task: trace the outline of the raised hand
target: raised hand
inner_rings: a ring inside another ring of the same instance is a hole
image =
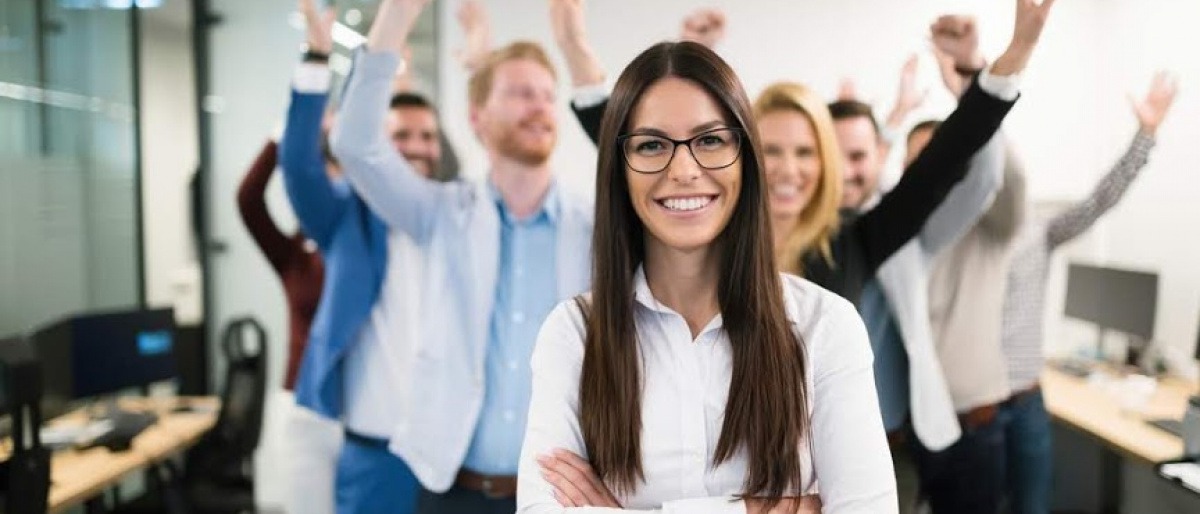
[[[1016,14],[1012,38],[1006,52],[997,59],[990,72],[998,76],[1005,76],[1017,74],[1024,70],[1040,38],[1051,10],[1057,0],[1016,0]]]
[[[415,89],[413,72],[411,47],[405,46],[401,51],[401,57],[403,63],[392,80],[392,89],[393,93],[413,91]]]
[[[697,42],[713,50],[724,39],[726,28],[726,16],[721,10],[713,8],[704,8],[696,11],[684,18],[681,30],[680,40]]]
[[[337,16],[336,9],[329,7],[319,13],[314,0],[300,0],[299,8],[303,15],[305,20],[306,43],[309,51],[329,55],[333,50],[332,28]]]
[[[468,0],[463,3],[458,12],[457,17],[465,39],[465,46],[457,51],[457,55],[460,61],[468,71],[473,70],[482,63],[491,50],[491,27],[487,12],[481,3],[477,0]]]
[[[956,67],[972,69],[982,69],[985,63],[979,48],[979,35],[975,18],[970,16],[960,15],[945,15],[937,18],[930,28],[930,38],[934,48],[950,57]]]
[[[594,53],[587,36],[584,18],[584,9],[583,0],[549,0],[549,12],[551,25],[556,42],[564,55],[574,86],[578,87],[599,85],[605,82],[605,73]]]
[[[893,110],[898,113],[902,113],[906,115],[919,107],[924,101],[928,94],[928,88],[920,92],[916,86],[918,66],[918,58],[916,54],[912,54],[906,61],[902,68],[901,77],[899,83],[896,101]]]
[[[596,474],[588,462],[574,453],[564,450],[555,450],[550,454],[537,458],[543,476],[555,489],[555,498],[562,507],[603,507],[622,508],[616,499]]]
[[[431,0],[383,0],[377,12],[375,20],[369,32],[367,45],[370,50],[375,52],[388,51],[401,54],[418,17]]]
[[[549,6],[551,25],[556,41],[560,46],[573,45],[588,45],[583,10],[583,0],[549,0]]]
[[[1178,87],[1178,80],[1166,71],[1159,71],[1155,76],[1148,92],[1143,100],[1138,101],[1131,96],[1131,101],[1142,131],[1153,136],[1168,113],[1174,101]]]
[[[943,83],[949,92],[956,97],[961,97],[967,86],[967,79],[957,72],[955,58],[939,49],[936,45],[932,49],[938,64],[939,73]]]
[[[859,100],[859,96],[857,91],[857,87],[852,78],[844,77],[839,84],[837,99],[841,101]]]

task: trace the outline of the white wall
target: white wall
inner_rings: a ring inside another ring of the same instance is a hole
[[[201,288],[197,257],[192,236],[189,184],[198,163],[194,64],[190,25],[190,1],[175,0],[166,2],[159,8],[142,11],[140,48],[142,61],[141,91],[143,231],[144,235],[145,293],[149,306],[175,306],[179,322],[196,323],[200,320]]]
[[[926,42],[928,26],[939,13],[972,13],[980,19],[984,52],[993,58],[1002,51],[1010,35],[1014,9],[1010,0],[927,0],[892,3],[875,0],[812,0],[804,2],[718,0],[703,2],[687,0],[607,0],[587,3],[588,28],[599,56],[613,79],[636,54],[654,42],[676,37],[682,16],[700,6],[721,7],[729,17],[728,37],[718,50],[740,74],[751,97],[777,79],[802,81],[832,97],[841,78],[850,76],[882,115],[891,107],[900,65],[912,51],[922,54],[920,82],[934,91],[925,107],[912,120],[945,115],[953,102],[942,90]],[[1032,195],[1040,204],[1081,198],[1120,155],[1136,128],[1124,91],[1143,91],[1155,66],[1171,66],[1183,74],[1184,86],[1200,83],[1194,49],[1200,46],[1200,35],[1188,24],[1197,9],[1186,0],[1121,1],[1058,2],[1038,51],[1024,77],[1023,97],[1006,122],[1006,130],[1026,161]],[[1200,244],[1157,227],[1183,227],[1200,216],[1200,205],[1186,202],[1200,183],[1177,168],[1196,162],[1198,149],[1185,138],[1200,133],[1200,107],[1186,89],[1162,133],[1160,144],[1146,175],[1112,216],[1088,236],[1065,250],[1065,255],[1160,271],[1162,280],[1157,334],[1180,351],[1190,351],[1200,313],[1200,271],[1189,265],[1200,254]],[[463,40],[452,15],[459,2],[443,2],[442,105],[447,130],[462,152],[468,175],[482,176],[487,164],[467,122],[465,74],[452,56]],[[591,192],[596,154],[566,107],[570,83],[562,76],[559,147],[554,158],[561,182],[574,189]],[[490,0],[485,2],[492,16],[497,45],[522,37],[553,45],[544,0]],[[1069,337],[1061,322],[1064,259],[1059,259],[1050,287],[1048,329],[1051,339]]]

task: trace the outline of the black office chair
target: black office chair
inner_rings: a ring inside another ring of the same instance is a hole
[[[43,514],[47,511],[50,482],[50,452],[40,443],[42,381],[40,365],[32,349],[24,338],[13,338],[0,341],[0,414],[8,414],[11,424],[12,451],[8,459],[0,464],[0,511],[9,514]]]
[[[173,514],[236,514],[255,511],[252,458],[260,440],[265,407],[267,350],[266,332],[257,320],[246,317],[230,321],[223,334],[222,346],[227,362],[221,408],[215,425],[185,457],[185,465],[182,472],[170,461],[157,466],[152,477],[157,491],[150,497],[142,498],[120,509],[119,513],[166,512]]]
[[[187,456],[184,478],[190,510],[195,513],[235,513],[255,510],[252,459],[260,440],[265,406],[267,363],[267,338],[265,330],[257,320],[247,317],[232,320],[224,331],[222,344],[227,363],[221,409],[214,427]]]

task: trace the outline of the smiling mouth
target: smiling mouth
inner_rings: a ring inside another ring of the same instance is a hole
[[[712,203],[718,197],[715,195],[701,195],[703,196],[680,197],[668,198],[655,200],[655,201],[668,210],[679,212],[687,212],[700,210]]]
[[[786,199],[790,199],[798,197],[802,189],[799,185],[791,184],[782,184],[771,187],[770,191],[772,195]]]

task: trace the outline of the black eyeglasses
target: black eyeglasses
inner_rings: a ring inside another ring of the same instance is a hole
[[[617,142],[622,149],[627,165],[636,172],[647,174],[659,173],[669,167],[679,145],[685,145],[699,166],[705,169],[713,170],[728,167],[739,159],[742,139],[742,130],[735,128],[719,128],[704,132],[685,140],[677,140],[658,135],[642,134],[629,134],[618,137]]]

